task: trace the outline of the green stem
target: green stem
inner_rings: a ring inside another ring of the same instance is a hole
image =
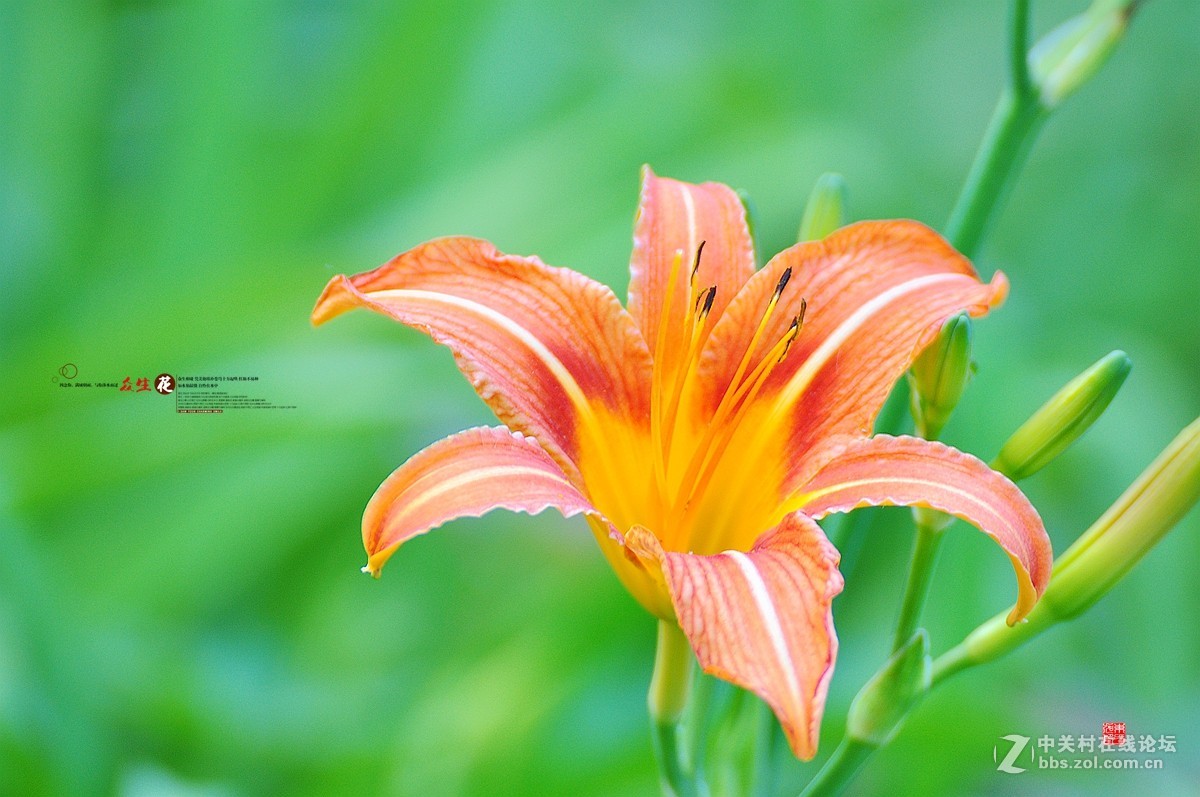
[[[893,654],[906,644],[918,628],[922,611],[928,596],[932,580],[932,576],[943,533],[940,529],[931,528],[928,524],[918,522],[914,545],[892,647]]]
[[[946,236],[954,246],[968,256],[973,256],[1027,153],[1035,131],[1045,112],[1030,81],[1027,64],[1028,0],[1014,0],[1011,7],[1009,44],[1010,84],[1003,93],[946,228]],[[919,523],[892,651],[900,650],[917,629],[930,587],[934,565],[941,540],[941,531],[929,523]]]
[[[877,748],[870,744],[846,736],[842,741],[813,780],[806,787],[799,797],[825,797],[840,794],[854,777],[862,766]]]
[[[1014,0],[1010,9],[1009,26],[1009,58],[1011,86],[1016,94],[1028,94],[1034,91],[1029,75],[1028,66],[1028,34],[1029,0]]]
[[[700,675],[695,680],[688,708],[688,718],[684,721],[683,736],[686,741],[686,749],[683,753],[687,758],[699,790],[706,779],[705,772],[709,734],[713,725],[714,703],[719,701],[718,688],[729,687],[728,683],[709,676]]]
[[[755,720],[755,734],[753,756],[752,797],[770,797],[774,792],[773,778],[774,774],[774,753],[778,724],[772,711],[765,702],[757,701]]]
[[[647,701],[653,727],[653,740],[664,791],[669,797],[691,797],[696,794],[696,784],[686,757],[686,747],[679,744],[680,719],[687,704],[693,674],[693,655],[686,637],[676,623],[659,620],[655,664]]]
[[[965,644],[960,644],[935,659],[932,665],[932,672],[930,688],[931,690],[951,676],[974,665]]]
[[[697,793],[694,779],[685,772],[682,762],[682,750],[679,744],[677,723],[654,721],[653,726],[654,747],[660,770],[660,776],[664,793],[668,797],[693,797]]]
[[[1007,194],[1026,156],[1040,123],[1047,114],[1030,82],[1026,63],[1027,39],[1028,0],[1014,0],[1010,19],[1010,84],[1002,94],[979,150],[945,229],[947,240],[969,258],[974,256],[990,224]]]
[[[1004,89],[943,233],[953,246],[969,258],[974,256],[1019,172],[1038,130],[1051,111],[1041,101],[1038,88],[1031,82],[1028,65],[1028,34],[1029,0],[1012,0],[1009,22],[1009,85]],[[927,512],[924,518],[917,516],[917,534],[893,646],[898,651],[917,630],[929,587],[942,533],[935,516]],[[839,794],[878,747],[871,743],[847,736],[800,797],[816,797]],[[975,666],[978,657],[973,656],[967,640],[933,661],[930,689],[962,670]]]
[[[960,671],[987,663],[1008,653],[1043,632],[1049,625],[1067,618],[1061,616],[1049,623],[1045,622],[1044,614],[1047,603],[1043,602],[1034,608],[1032,623],[1029,619],[1010,627],[1007,622],[1007,612],[996,615],[977,628],[958,644],[937,658],[932,665],[931,687],[937,685]]]

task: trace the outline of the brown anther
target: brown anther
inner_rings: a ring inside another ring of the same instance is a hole
[[[774,292],[774,297],[777,299],[781,294],[790,280],[792,273],[792,268],[788,266],[782,274],[778,282]]]
[[[702,320],[707,317],[713,305],[718,287],[714,285],[707,289],[701,296],[697,297],[696,304],[696,309],[699,316]]]
[[[794,341],[798,338],[800,329],[802,325],[804,304],[803,299],[801,313],[793,318],[793,320],[784,338],[784,347],[777,360],[777,364],[783,361],[787,355]]]
[[[695,279],[699,269],[701,261],[701,257],[706,241],[701,241],[698,247],[695,255],[690,277],[693,281]]]

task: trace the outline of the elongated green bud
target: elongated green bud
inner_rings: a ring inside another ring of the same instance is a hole
[[[845,211],[847,188],[844,178],[838,173],[825,173],[816,181],[806,204],[799,230],[798,241],[820,240],[845,224]]]
[[[1108,58],[1121,39],[1138,4],[1137,0],[1096,0],[1087,11],[1066,21],[1051,31],[1036,44],[1029,53],[1030,76],[1037,88],[1042,105],[1049,109],[1054,108],[1094,75]]]
[[[905,717],[920,698],[928,691],[931,681],[931,666],[928,635],[924,629],[919,629],[861,689],[851,704],[847,720],[847,737],[876,746],[886,745],[892,739]]]
[[[1200,418],[1184,429],[1124,493],[1055,563],[1048,589],[1023,623],[1008,628],[1003,612],[979,627],[935,664],[935,679],[998,658],[1054,625],[1080,615],[1100,599],[1166,535],[1200,499]]]
[[[1062,619],[1078,616],[1113,587],[1200,499],[1200,418],[1182,431],[1170,445],[1126,491],[1104,515],[1059,558],[1052,576],[1053,593],[1048,591],[1049,607]]]
[[[909,375],[910,380],[912,411],[919,435],[930,439],[936,439],[957,405],[972,375],[972,322],[967,314],[961,314],[948,320],[943,326],[936,341],[923,352],[914,363]]]
[[[1128,375],[1132,365],[1127,355],[1118,349],[1101,359],[1066,385],[1028,419],[1006,442],[991,466],[1015,481],[1031,476],[1058,456],[1099,418],[1115,396]]]

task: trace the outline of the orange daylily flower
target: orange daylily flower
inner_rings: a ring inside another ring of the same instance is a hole
[[[654,176],[647,168],[636,222],[628,312],[610,289],[577,272],[498,252],[489,242],[465,237],[442,238],[420,245],[370,272],[331,280],[312,312],[316,325],[355,307],[366,307],[424,332],[451,349],[459,367],[506,428],[475,428],[433,443],[384,480],[366,508],[362,526],[369,570],[374,576],[402,543],[456,517],[479,516],[497,507],[534,513],[553,506],[567,516],[583,514],[619,578],[649,612],[682,626],[704,670],[754,691],[773,707],[797,756],[812,758],[837,645],[830,608],[842,585],[837,554],[814,520],[865,505],[926,506],[959,516],[995,540],[1012,560],[1019,590],[1011,621],[1024,617],[1046,586],[1051,564],[1050,544],[1036,510],[1012,483],[973,457],[933,441],[869,434],[890,388],[948,318],[963,311],[980,316],[1004,299],[1008,285],[1002,274],[982,284],[969,262],[929,228],[911,221],[863,222],[785,250],[758,272],[742,205],[730,188],[714,183],[694,185]]]

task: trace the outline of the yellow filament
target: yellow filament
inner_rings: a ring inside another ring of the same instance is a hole
[[[673,418],[679,403],[679,391],[691,370],[698,341],[697,330],[703,327],[703,321],[707,314],[707,309],[701,311],[700,303],[703,297],[697,294],[698,275],[702,254],[706,241],[701,241],[696,251],[689,279],[687,306],[694,306],[693,313],[685,313],[685,338],[687,342],[685,349],[686,353],[673,385],[672,398],[664,418]],[[675,424],[670,424],[663,448],[668,456],[670,452],[670,439]],[[709,289],[715,293],[716,287]]]
[[[722,406],[711,422],[704,440],[698,448],[696,453],[704,455],[716,453],[716,457],[704,456],[703,459],[710,462],[719,456],[719,452],[713,452],[712,445],[718,435],[722,435],[720,452],[732,437],[737,425],[770,374],[786,355],[799,330],[799,324],[793,324],[786,335],[771,349],[747,379],[735,391],[731,391],[722,402]],[[702,485],[693,482],[698,468],[695,458],[689,473],[692,479],[685,479],[685,483],[694,483],[688,498],[697,493]],[[733,419],[725,422],[730,412],[735,412]]]
[[[674,292],[683,255],[682,250],[676,250],[669,275],[667,288],[658,327],[652,371],[651,400],[651,434],[653,442],[655,475],[660,495],[666,500],[667,493],[665,450],[657,443],[661,440],[662,426],[662,397],[666,366],[665,360],[667,336],[667,330],[673,306]]]
[[[800,311],[788,330],[752,369],[752,363],[791,275],[791,268],[783,273],[698,444],[692,451],[680,481],[671,480],[670,463],[673,439],[677,432],[679,406],[693,384],[699,352],[705,339],[706,321],[715,296],[716,286],[697,293],[697,279],[703,246],[703,241],[696,251],[688,285],[684,317],[682,357],[667,362],[668,334],[683,255],[682,250],[677,250],[669,273],[655,344],[654,368],[651,389],[651,429],[655,476],[664,514],[660,538],[669,549],[681,544],[702,501],[697,500],[708,487],[737,431],[773,370],[783,360],[800,331],[805,308],[802,299]]]
[[[696,291],[698,280],[699,267],[702,253],[706,242],[702,241],[696,251],[690,273],[688,289],[688,302],[685,308],[691,305],[698,300]],[[695,318],[689,314],[685,319],[685,323],[688,324],[687,332],[686,336],[690,339],[695,329]]]
[[[743,385],[739,386],[728,406],[737,408],[732,418],[726,423],[723,418],[715,417],[689,468],[688,476],[683,481],[683,486],[692,485],[684,503],[684,512],[678,524],[679,528],[687,528],[700,504],[694,501],[696,496],[703,495],[738,427],[753,405],[753,400],[777,365],[782,362],[800,331],[800,316],[797,316],[787,333],[767,354]],[[682,492],[676,499],[683,497]]]
[[[696,333],[698,326],[702,326],[702,322],[697,323],[701,298],[696,291],[700,261],[705,244],[703,240],[696,251],[689,279],[687,302],[685,306],[685,354],[673,384],[672,399],[663,418],[664,424],[666,419],[673,418],[679,402],[678,394],[682,383],[690,372],[696,344]],[[675,424],[667,424],[667,437],[663,445],[664,454],[669,457],[670,449],[670,438]],[[694,305],[695,309],[691,314],[686,311],[686,307]],[[679,265],[677,260],[675,267]]]
[[[663,503],[668,500],[669,488],[667,479],[671,442],[675,428],[675,414],[678,408],[680,387],[690,371],[697,347],[697,328],[702,326],[711,302],[711,297],[703,312],[699,312],[700,300],[696,293],[699,269],[705,241],[701,241],[695,253],[689,277],[684,316],[685,355],[682,361],[672,362],[672,386],[669,405],[664,413],[664,390],[668,375],[668,364],[666,360],[666,345],[671,314],[674,306],[676,287],[683,256],[683,250],[676,250],[669,276],[667,290],[657,333],[654,369],[652,380],[652,438],[655,442],[654,449],[656,478]],[[697,313],[689,312],[685,309],[695,303]]]
[[[777,288],[773,294],[748,346],[747,347],[729,384],[730,391],[739,386],[749,364],[777,304],[781,295],[781,289]],[[724,398],[717,412],[718,416],[725,403]],[[729,397],[731,392],[727,391],[725,398]]]
[[[786,285],[792,275],[789,267],[781,276],[755,331],[715,412],[704,438],[692,457],[684,479],[680,484],[680,491],[684,490],[699,470],[713,438],[726,417],[736,405],[736,401],[744,392],[740,390],[744,385],[742,380]],[[760,364],[770,362],[772,356],[769,354]],[[683,495],[678,495],[672,505],[673,507]],[[677,408],[678,400],[673,404]],[[753,384],[753,377],[748,383]]]
[[[678,424],[677,415],[683,396],[691,384],[698,358],[698,351],[704,339],[703,332],[705,322],[711,308],[712,301],[709,297],[710,292],[715,298],[716,286],[713,286],[696,299],[696,309],[689,327],[688,344],[683,366],[675,382],[671,400],[664,415],[665,435],[662,446],[668,458],[671,451],[674,433]]]

